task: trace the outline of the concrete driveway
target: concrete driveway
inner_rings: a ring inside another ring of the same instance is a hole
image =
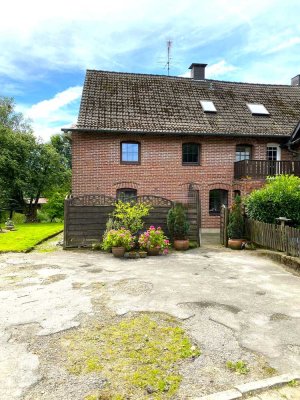
[[[231,388],[236,383],[245,382],[276,374],[300,370],[300,278],[286,271],[279,265],[267,259],[260,258],[250,251],[236,252],[213,245],[183,253],[175,252],[168,255],[136,260],[118,260],[107,254],[84,250],[21,254],[1,254],[0,261],[0,399],[52,400],[60,398],[78,400],[102,382],[99,377],[86,378],[69,376],[60,362],[56,341],[66,330],[95,319],[107,321],[136,312],[167,313],[178,319],[182,326],[201,349],[202,355],[192,363],[183,365],[181,371],[183,378],[177,399],[185,399]],[[245,375],[234,374],[225,367],[228,360],[244,360],[250,366],[250,372]]]

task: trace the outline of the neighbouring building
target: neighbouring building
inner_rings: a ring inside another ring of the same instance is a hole
[[[300,159],[299,155],[300,135],[300,74],[292,79],[291,85],[259,84],[218,81],[205,78],[205,64],[191,64],[191,78],[87,70],[77,125],[71,129],[63,129],[72,133],[73,196],[99,194],[122,198],[139,195],[156,195],[172,200],[184,201],[191,187],[198,192],[201,206],[201,227],[206,228],[218,228],[221,204],[230,204],[236,194],[244,195],[264,184],[266,176],[284,173],[300,175]]]

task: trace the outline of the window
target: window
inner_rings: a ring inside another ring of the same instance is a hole
[[[212,113],[216,113],[217,111],[215,106],[213,102],[209,100],[200,100],[201,105],[204,112]]]
[[[117,190],[117,199],[122,201],[124,202],[128,202],[132,200],[135,200],[137,196],[137,191],[136,189],[128,188],[121,188]]]
[[[209,192],[209,215],[220,215],[221,206],[224,205],[228,206],[228,191],[226,190],[218,189],[214,189]]]
[[[254,115],[269,115],[269,113],[265,106],[262,104],[251,103],[247,103],[247,105],[253,116]]]
[[[136,142],[121,142],[121,163],[128,164],[139,164],[140,162],[140,143]]]
[[[195,143],[184,143],[182,146],[182,161],[183,165],[199,165],[200,163],[200,153],[199,148],[200,148],[199,144]]]
[[[268,161],[279,161],[280,159],[280,148],[278,144],[274,143],[271,143],[267,144],[267,150],[266,157]]]
[[[236,161],[249,160],[251,159],[251,146],[247,145],[237,145],[236,148]]]

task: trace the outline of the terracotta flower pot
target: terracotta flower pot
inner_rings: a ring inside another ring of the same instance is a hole
[[[175,239],[174,242],[174,248],[177,250],[187,250],[189,247],[189,239],[183,240],[179,240]]]
[[[125,252],[125,248],[123,247],[113,247],[112,250],[112,254],[116,257],[120,258],[124,256]]]
[[[160,251],[160,248],[152,248],[147,250],[149,256],[158,256]]]
[[[244,241],[244,239],[229,239],[228,242],[228,247],[234,250],[241,250],[242,248],[242,244]]]

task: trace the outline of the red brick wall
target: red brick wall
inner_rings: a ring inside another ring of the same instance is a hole
[[[230,205],[233,195],[233,190],[238,189],[244,194],[262,185],[262,181],[233,182],[233,176],[236,144],[253,144],[253,159],[265,159],[267,139],[248,139],[209,137],[155,137],[105,134],[73,133],[72,138],[73,168],[73,195],[99,193],[115,196],[117,189],[127,187],[137,189],[138,195],[151,194],[166,197],[172,200],[184,200],[189,184],[193,182],[200,195],[203,227],[219,227],[219,217],[209,215],[209,189],[225,189],[229,191],[228,196]],[[120,141],[137,141],[141,142],[141,165],[121,165],[120,160]],[[200,166],[182,166],[182,144],[186,142],[194,142],[201,144]],[[290,154],[282,150],[282,159],[290,159]]]

